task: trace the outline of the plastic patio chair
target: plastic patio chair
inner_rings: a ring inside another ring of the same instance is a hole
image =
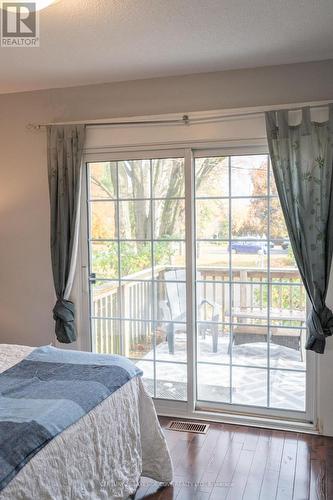
[[[170,354],[174,354],[174,336],[176,331],[186,331],[186,325],[183,323],[186,322],[186,277],[185,270],[173,270],[166,272],[164,276],[166,289],[167,300],[162,300],[159,302],[160,312],[162,320],[167,322],[166,332],[168,345]],[[197,283],[196,291],[197,293],[197,319],[199,322],[199,333],[205,338],[206,333],[211,333],[212,337],[212,349],[215,354],[218,348],[218,337],[219,305],[204,298],[203,289],[203,283]],[[207,310],[210,310],[210,317],[207,321]],[[200,280],[200,275],[197,279]]]

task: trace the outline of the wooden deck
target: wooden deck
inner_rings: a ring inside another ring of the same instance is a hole
[[[123,277],[120,285],[116,282],[105,282],[94,288],[92,299],[93,329],[93,345],[96,353],[119,354],[129,357],[142,357],[143,352],[149,352],[152,344],[152,338],[156,333],[149,319],[153,318],[152,305],[152,269],[148,268],[142,271]],[[217,305],[218,318],[214,319],[219,323],[219,336],[228,329],[228,324],[234,322],[244,329],[244,324],[249,323],[255,325],[256,320],[265,325],[268,319],[267,302],[267,271],[258,269],[246,269],[233,267],[233,304],[230,308],[229,283],[229,267],[215,266],[201,266],[196,269],[200,275],[200,281],[202,288],[202,297]],[[305,320],[305,292],[297,269],[270,269],[270,279],[277,293],[272,295],[272,301],[270,311],[270,321],[279,325],[287,326],[293,322],[301,327]],[[165,278],[167,273],[184,269],[168,266],[155,266],[154,270],[155,290],[155,314],[168,299]],[[112,319],[119,317],[119,307],[122,303],[122,319],[128,320],[121,322]],[[205,308],[201,320],[205,321],[210,319]],[[299,291],[299,305],[295,304],[295,290]],[[288,304],[284,303],[283,290],[288,295]],[[294,335],[300,337],[300,332],[297,328]],[[163,319],[161,310],[158,314],[159,320]]]
[[[333,438],[255,428],[225,424],[212,424],[207,435],[200,435],[164,430],[173,460],[175,473],[174,485],[161,489],[159,483],[143,479],[142,483],[134,499],[165,500],[175,499],[180,500],[236,500],[240,499],[251,500],[283,500],[333,500]],[[163,427],[168,423],[169,419],[159,418]]]

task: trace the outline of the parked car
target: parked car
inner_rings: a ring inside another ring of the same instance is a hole
[[[287,237],[285,238],[280,237],[276,238],[273,238],[272,240],[275,245],[279,246],[283,249],[285,250],[288,249],[289,245],[289,241]]]
[[[228,248],[233,253],[238,254],[242,253],[249,254],[262,254],[266,255],[267,253],[267,244],[266,242],[254,241],[234,241],[232,242],[231,242]]]

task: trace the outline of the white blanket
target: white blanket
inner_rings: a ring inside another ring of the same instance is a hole
[[[16,476],[0,493],[0,500],[110,500],[114,498],[126,498],[136,490],[141,475],[166,483],[172,480],[172,465],[166,442],[156,416],[152,400],[146,391],[140,377],[136,377],[55,438],[30,460]],[[0,344],[0,373],[22,360],[34,349],[30,347]]]

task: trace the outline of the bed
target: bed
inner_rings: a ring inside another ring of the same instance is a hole
[[[32,500],[36,498],[46,500],[82,499],[97,500],[124,499],[136,491],[142,475],[164,483],[172,482],[172,465],[165,439],[157,419],[153,403],[144,386],[141,377],[135,377],[128,382],[84,416],[53,439],[32,458],[0,492],[0,500]],[[0,373],[14,366],[28,356],[35,348],[23,346],[0,344]]]

